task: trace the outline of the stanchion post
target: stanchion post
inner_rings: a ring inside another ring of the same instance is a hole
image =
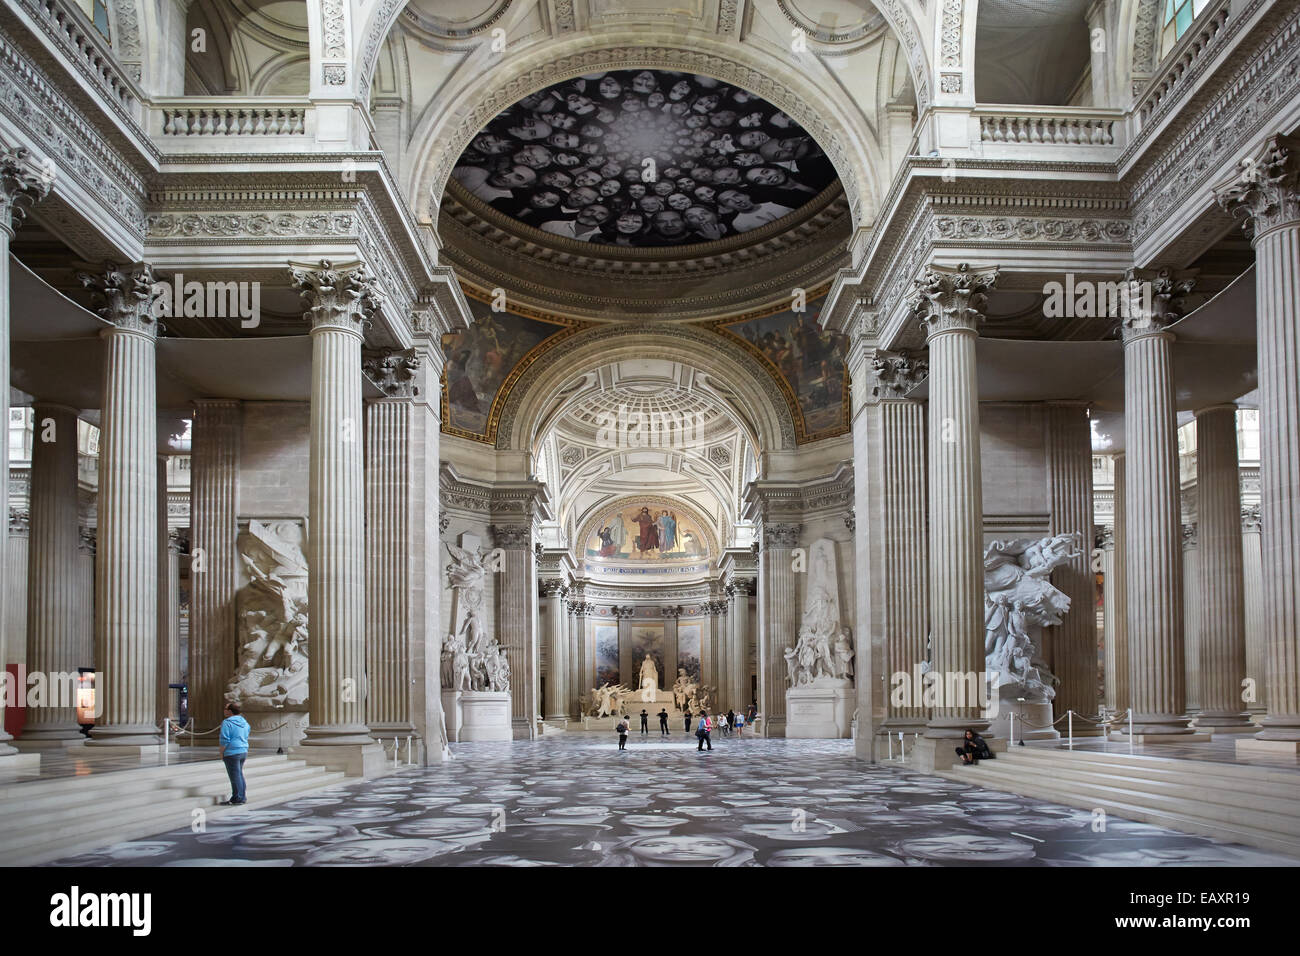
[[[1128,713],[1128,722],[1129,754],[1133,755],[1133,712],[1131,704]]]
[[[1071,708],[1067,713],[1068,720],[1067,724],[1068,728],[1068,748],[1071,752],[1073,748],[1073,712]]]

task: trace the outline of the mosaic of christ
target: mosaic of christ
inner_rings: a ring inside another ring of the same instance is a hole
[[[505,215],[548,233],[582,241],[636,247],[670,246],[711,241],[758,228],[797,209],[836,180],[834,167],[808,134],[786,114],[755,95],[708,77],[660,70],[627,70],[591,74],[524,97],[489,123],[460,157],[452,175],[466,190]]]
[[[694,560],[706,557],[707,547],[704,537],[691,519],[668,507],[644,505],[621,509],[602,518],[588,542],[587,557],[610,561],[637,561]]]

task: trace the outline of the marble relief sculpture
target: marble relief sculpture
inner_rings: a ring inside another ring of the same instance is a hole
[[[986,671],[997,676],[999,687],[1012,687],[1016,696],[1035,702],[1052,701],[1058,681],[1041,658],[1036,634],[1043,627],[1059,625],[1070,608],[1070,598],[1050,583],[1050,574],[1054,569],[1079,555],[1077,535],[1059,535],[1051,537],[994,541],[987,548],[984,555],[986,654]]]
[[[804,613],[796,644],[784,650],[788,679],[792,687],[808,685],[820,679],[851,680],[853,675],[853,651],[851,629],[841,622],[833,545],[827,538],[814,543],[810,550],[810,562]]]
[[[458,631],[453,631],[443,643],[442,658],[443,687],[457,691],[473,691],[508,692],[510,688],[510,669],[505,651],[495,639],[490,638],[478,613],[483,601],[483,581],[487,570],[481,554],[447,543],[453,560],[447,569],[448,583],[453,592],[453,623],[460,608],[464,607],[464,617]]]
[[[306,711],[308,692],[308,668],[307,563],[302,550],[301,529],[295,522],[264,523],[253,520],[247,532],[238,537],[239,558],[248,582],[236,592],[236,610],[241,651],[239,664],[227,688],[226,697],[249,713],[288,710]]]
[[[601,687],[592,689],[588,698],[591,712],[593,716],[602,717],[619,713],[621,704],[632,696],[634,692],[622,684],[613,687],[606,681]]]

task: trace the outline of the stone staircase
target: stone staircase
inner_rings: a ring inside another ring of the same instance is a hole
[[[216,758],[162,766],[158,765],[0,785],[0,866],[33,865],[94,850],[102,847],[190,826],[195,808],[213,815],[233,812],[217,805],[229,796],[229,782],[222,762]],[[250,795],[247,807],[255,808],[287,800],[308,792],[343,782],[345,774],[281,755],[258,755],[247,758],[244,769]]]
[[[936,775],[952,780],[1085,809],[1102,808],[1108,814],[1227,841],[1300,856],[1300,771],[1201,760],[1035,748],[1016,748],[973,767],[955,767]]]

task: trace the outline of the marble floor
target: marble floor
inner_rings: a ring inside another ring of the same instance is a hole
[[[870,766],[853,757],[851,742],[719,737],[712,752],[698,753],[695,739],[678,731],[669,738],[632,736],[621,754],[612,735],[567,734],[534,742],[456,744],[454,761],[431,769],[410,768],[345,788],[336,787],[266,809],[224,811],[208,821],[204,833],[186,829],[58,861],[52,866],[338,866],[825,866],[1299,866],[1300,860],[1108,816],[1101,829],[1090,812],[971,787],[894,767]],[[257,777],[249,775],[250,794],[256,794]]]

